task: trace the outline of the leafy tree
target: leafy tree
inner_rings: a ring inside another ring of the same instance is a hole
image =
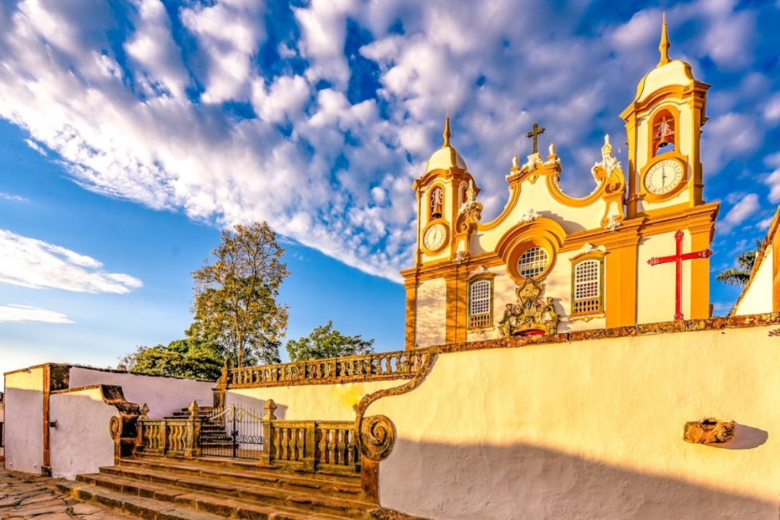
[[[297,340],[289,340],[285,346],[292,362],[308,360],[369,354],[374,352],[373,345],[375,339],[363,340],[361,335],[351,336],[342,335],[339,331],[334,329],[332,321],[328,321],[327,325],[315,327],[308,337],[303,337]]]
[[[134,373],[207,380],[215,380],[220,377],[223,364],[224,355],[221,351],[222,347],[212,342],[193,337],[171,342],[168,346],[158,345],[152,347],[142,346],[137,347],[136,351],[120,359],[120,366]]]
[[[237,225],[230,231],[222,231],[220,245],[211,252],[212,256],[204,261],[203,267],[193,272],[195,300],[193,311],[195,315],[195,334],[201,337],[214,338],[235,353],[237,366],[242,367],[251,359],[266,363],[278,363],[280,341],[286,331],[288,315],[287,306],[279,303],[277,299],[282,282],[290,274],[281,259],[285,252],[277,242],[275,234],[264,221],[247,226]]]
[[[739,266],[726,269],[716,276],[717,280],[728,285],[740,287],[744,287],[747,283],[758,253],[761,248],[761,241],[757,240],[755,244],[755,249],[738,254],[736,261]]]

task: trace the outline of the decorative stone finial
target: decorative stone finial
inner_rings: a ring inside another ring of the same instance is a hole
[[[663,19],[661,41],[659,47],[661,57],[659,62],[657,66],[661,66],[666,64],[670,62],[669,58],[668,53],[670,47],[670,43],[668,38],[666,18],[665,17],[665,11],[663,14]]]
[[[526,211],[521,217],[521,221],[525,223],[529,223],[533,221],[541,216],[538,212],[534,211],[534,209],[529,207]]]
[[[449,147],[450,145],[450,139],[451,135],[450,126],[450,120],[448,115],[447,114],[445,121],[445,125],[443,135],[444,142],[442,148]]]
[[[515,154],[512,160],[512,170],[516,170],[519,169],[519,156]]]
[[[140,409],[140,414],[139,418],[142,419],[148,419],[149,408],[148,407],[146,403],[143,403]]]
[[[554,142],[551,142],[549,146],[549,156],[552,156],[550,157],[556,156],[556,147]]]
[[[275,417],[274,412],[277,408],[273,399],[268,399],[264,406],[264,410],[266,410],[266,413],[262,420],[276,420],[276,415]]]
[[[194,400],[188,408],[189,413],[190,411],[190,419],[194,419],[198,416],[200,409],[200,408],[195,400]]]

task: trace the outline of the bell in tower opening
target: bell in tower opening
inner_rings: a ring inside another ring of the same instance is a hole
[[[437,219],[442,217],[443,199],[443,192],[442,188],[437,186],[431,191],[430,200],[431,216],[431,220]]]

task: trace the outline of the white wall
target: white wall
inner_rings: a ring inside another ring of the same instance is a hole
[[[646,263],[653,257],[660,257],[674,255],[676,250],[675,232],[670,232],[641,239],[638,249],[637,266],[638,287],[637,292],[637,324],[673,321],[675,313],[676,268],[674,262],[651,266]],[[691,264],[699,260],[682,261],[682,311],[686,319],[690,319]],[[689,231],[684,229],[684,237],[682,243],[683,253],[691,251],[691,240]]]
[[[773,304],[773,252],[771,243],[767,248],[754,278],[747,289],[733,315],[743,315],[763,313],[768,313],[772,312]]]
[[[351,421],[355,419],[354,408],[364,395],[378,390],[403,385],[408,379],[399,380],[323,385],[303,385],[299,386],[241,389],[229,389],[226,395],[226,404],[239,404],[262,413],[267,399],[273,399],[278,408],[275,413],[278,420],[318,420]]]
[[[94,473],[102,466],[111,466],[114,462],[114,444],[109,432],[109,424],[111,417],[120,415],[115,407],[104,402],[100,388],[90,388],[82,390],[50,395],[50,421],[57,421],[57,428],[50,428],[51,464],[53,477],[74,479],[77,474]]]
[[[417,347],[446,344],[446,281],[442,278],[419,282],[417,289],[416,307],[415,342]]]
[[[424,382],[410,393],[382,398],[370,405],[366,415],[385,414],[396,424],[397,442],[390,456],[380,464],[380,505],[415,516],[440,520],[513,520],[551,518],[604,519],[698,519],[705,518],[776,519],[780,503],[780,406],[779,340],[767,334],[777,326],[665,334],[441,354]],[[736,439],[724,448],[688,444],[682,440],[684,423],[710,416],[738,422]]]
[[[0,403],[0,436],[4,436],[4,405]],[[0,459],[4,458],[5,451],[4,447],[0,446]]]
[[[29,373],[22,370],[5,375],[5,407],[7,419],[5,426],[5,468],[9,470],[40,474],[43,461],[43,398],[44,368],[31,368]]]
[[[100,384],[121,386],[126,400],[139,405],[146,403],[149,408],[149,418],[162,418],[190,405],[195,399],[201,407],[212,406],[213,402],[213,395],[212,390],[216,383],[154,376],[139,375],[121,372],[111,372],[79,367],[71,367],[69,388],[78,388]]]

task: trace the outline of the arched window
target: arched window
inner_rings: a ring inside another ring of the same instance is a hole
[[[575,264],[573,268],[574,272],[573,277],[572,299],[573,315],[579,315],[598,314],[603,312],[603,260],[599,259],[586,259]]]
[[[652,142],[653,156],[676,150],[676,135],[675,128],[676,128],[674,116],[667,110],[662,110],[653,118],[652,133]]]
[[[465,182],[460,183],[459,192],[459,196],[458,207],[460,207],[466,202],[467,198],[467,194],[469,187]]]
[[[549,256],[546,250],[542,247],[534,246],[523,252],[518,261],[517,270],[520,275],[525,278],[535,278],[544,272],[549,262]]]
[[[441,218],[443,214],[444,200],[444,195],[443,190],[441,186],[436,186],[431,190],[430,195],[430,220]]]
[[[469,288],[469,327],[472,328],[486,327],[492,325],[492,281],[488,279],[481,279],[471,282]]]

